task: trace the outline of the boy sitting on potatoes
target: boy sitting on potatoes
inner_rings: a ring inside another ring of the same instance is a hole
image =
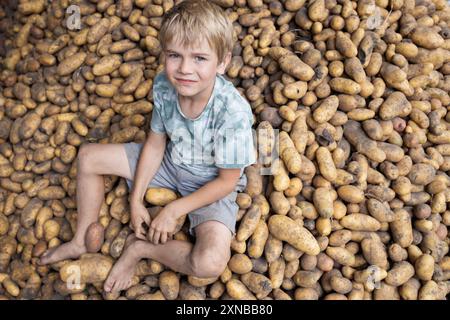
[[[165,61],[164,71],[155,76],[153,90],[154,105],[149,134],[144,143],[106,144],[86,144],[80,148],[78,156],[77,194],[78,214],[77,230],[72,241],[50,250],[41,257],[41,264],[47,264],[70,258],[76,258],[86,251],[85,237],[88,227],[97,221],[104,195],[104,184],[102,175],[116,175],[126,178],[130,191],[131,227],[135,234],[128,239],[122,255],[111,271],[104,285],[105,292],[118,292],[131,286],[135,267],[142,258],[153,259],[178,272],[203,278],[218,277],[224,271],[230,256],[230,243],[234,233],[238,207],[235,201],[238,191],[242,191],[247,183],[243,169],[256,161],[252,132],[253,115],[249,104],[223,75],[230,60],[233,46],[233,26],[222,9],[209,1],[197,0],[185,0],[173,8],[164,16],[159,35]],[[167,188],[176,191],[183,196],[166,205],[152,221],[144,204],[144,197],[148,187]],[[178,219],[186,215],[190,218],[190,233],[196,238],[195,245],[186,241],[172,240]]]

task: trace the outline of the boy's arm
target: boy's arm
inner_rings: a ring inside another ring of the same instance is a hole
[[[142,203],[149,183],[157,171],[163,159],[166,143],[167,135],[165,134],[156,133],[150,130],[149,135],[144,144],[140,156],[135,173],[132,190],[130,193],[130,204]]]
[[[206,206],[225,197],[233,191],[240,177],[240,169],[224,169],[220,168],[218,177],[212,180],[194,192],[184,197],[174,201],[170,204],[177,219],[182,216],[183,216],[196,209]]]

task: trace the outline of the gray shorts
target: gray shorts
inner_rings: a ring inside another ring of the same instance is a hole
[[[236,202],[237,192],[244,191],[247,181],[244,173],[239,180],[235,190],[225,197],[204,207],[194,210],[188,214],[190,225],[189,231],[191,235],[195,236],[194,231],[195,227],[204,222],[212,220],[221,222],[229,228],[233,235],[235,235],[235,227],[237,215],[239,208]],[[197,190],[213,179],[192,174],[187,170],[173,163],[169,157],[165,155],[159,168],[150,182],[148,187],[168,188],[179,192],[183,197]],[[132,177],[134,177],[143,144],[131,142],[124,144]],[[131,190],[133,181],[126,179],[130,191]]]

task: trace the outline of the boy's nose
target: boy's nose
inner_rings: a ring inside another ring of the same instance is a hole
[[[184,74],[188,74],[192,72],[192,69],[190,63],[188,59],[182,59],[182,60],[179,66],[179,72]]]

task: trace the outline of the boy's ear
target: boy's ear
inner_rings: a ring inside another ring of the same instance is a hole
[[[227,67],[231,60],[231,52],[228,52],[225,56],[225,57],[222,62],[218,65],[218,73],[220,74],[224,74]]]

